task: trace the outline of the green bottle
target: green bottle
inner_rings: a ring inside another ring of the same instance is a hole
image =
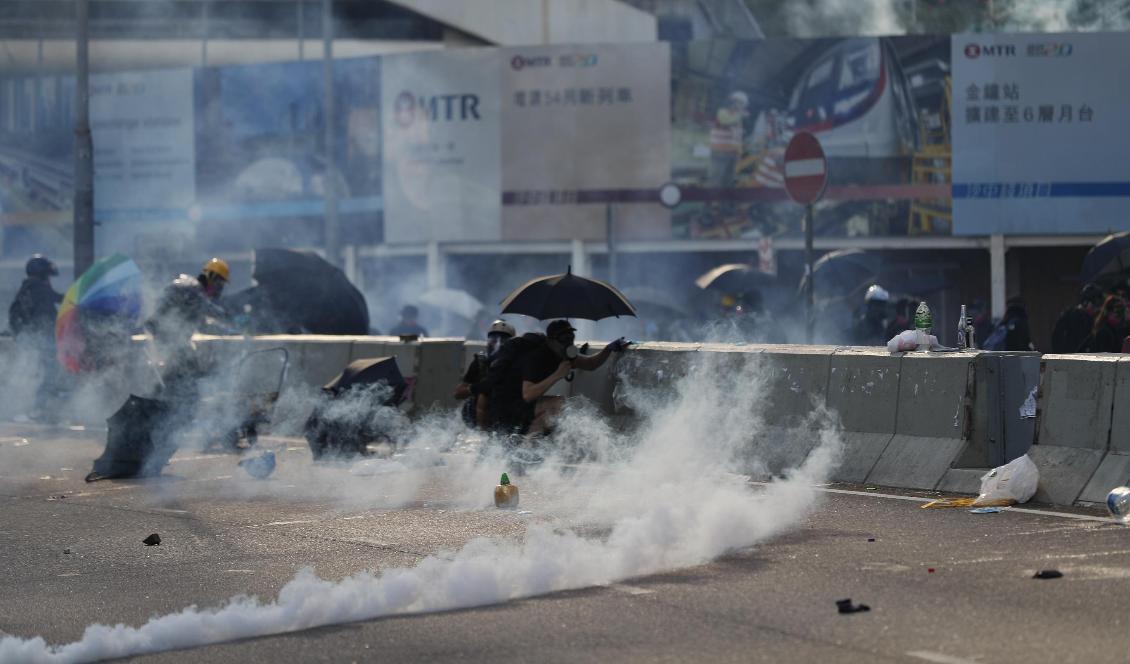
[[[917,308],[914,317],[914,326],[916,330],[920,330],[928,333],[932,327],[932,315],[930,310],[925,301],[921,301]]]
[[[519,503],[519,494],[517,485],[511,484],[507,473],[502,473],[499,485],[495,487],[494,495],[496,507],[503,508],[516,508]]]

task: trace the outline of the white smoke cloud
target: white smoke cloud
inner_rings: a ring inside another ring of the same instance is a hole
[[[196,646],[389,615],[478,606],[562,590],[610,583],[616,580],[704,563],[724,553],[753,545],[796,524],[810,512],[820,495],[812,486],[824,481],[839,456],[839,439],[826,414],[815,412],[823,426],[810,434],[819,442],[802,465],[766,487],[751,487],[735,460],[764,432],[759,408],[764,402],[764,382],[753,362],[736,367],[732,357],[725,367],[711,362],[693,366],[685,380],[651,389],[632,388],[624,398],[643,418],[633,434],[618,433],[590,406],[569,407],[558,429],[562,448],[583,444],[591,460],[566,474],[554,459],[516,482],[539,492],[539,517],[519,539],[475,539],[456,552],[437,553],[408,568],[361,572],[336,583],[318,578],[312,569],[303,570],[270,601],[240,596],[217,608],[194,607],[154,618],[140,626],[90,624],[79,641],[52,647],[42,637],[0,639],[0,662],[78,662]],[[473,480],[452,488],[467,505],[483,506],[485,486],[493,485],[498,464],[492,459],[472,472]],[[427,468],[407,466],[404,473],[421,477]]]

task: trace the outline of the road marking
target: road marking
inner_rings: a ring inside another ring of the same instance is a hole
[[[1016,512],[1030,514],[1104,523],[1118,523],[1112,518],[1092,515],[1078,514],[1031,508],[1009,507],[1004,507],[1001,512]],[[840,489],[825,488],[817,486],[816,489],[823,492],[841,494],[902,500],[923,503],[931,502],[936,498],[926,498],[914,496],[908,496],[869,491],[859,491]],[[756,484],[765,484],[758,481]],[[960,508],[948,508],[952,509],[962,509]]]
[[[654,594],[654,590],[642,588],[625,584],[617,583],[607,586],[611,589],[631,595],[637,596],[640,595]]]
[[[252,574],[256,572],[250,569],[228,569],[223,571],[226,573],[243,573]]]
[[[961,658],[931,651],[908,651],[905,655],[919,659],[932,662],[939,664],[977,664],[976,660]]]
[[[282,521],[270,522],[262,525],[270,526],[299,524],[316,523],[316,520],[295,520],[291,521]]]

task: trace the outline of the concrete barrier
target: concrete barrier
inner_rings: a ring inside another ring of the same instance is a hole
[[[833,480],[859,483],[865,481],[894,436],[898,404],[901,358],[879,349],[841,348],[831,354],[827,392],[828,405],[838,416],[842,429],[843,449],[842,462],[833,474]]]
[[[1091,480],[1107,452],[1110,440],[1116,371],[1119,363],[1119,355],[1044,355],[1041,364],[1041,377],[1037,409],[1036,436],[1029,454],[1040,470],[1040,485],[1034,500],[1068,505],[1075,502]]]
[[[429,339],[418,342],[418,360],[414,401],[414,406],[425,410],[444,409],[453,409],[460,404],[453,396],[453,390],[460,380],[466,367],[464,363],[464,343],[462,339]]]
[[[1130,484],[1130,357],[1120,357],[1116,363],[1112,400],[1112,414],[1108,450],[1097,468],[1077,499],[1080,502],[1103,502],[1111,489]]]
[[[866,479],[867,483],[906,488],[931,489],[937,487],[970,438],[974,422],[973,404],[977,352],[939,354],[907,353],[900,358],[900,377],[894,435]]]

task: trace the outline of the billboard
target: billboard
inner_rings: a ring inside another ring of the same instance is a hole
[[[1062,34],[984,35],[954,35],[954,233],[965,235],[1095,233],[1127,228],[1130,211],[1130,145],[1121,126],[1130,111],[1130,89],[1126,88],[1123,64],[1130,55],[1130,40],[1123,34]]]
[[[672,178],[686,192],[673,217],[674,236],[693,239],[750,238],[800,233],[801,210],[788,202],[783,187],[783,153],[794,133],[805,131],[817,136],[828,158],[829,190],[818,208],[816,234],[838,236],[937,234],[949,233],[948,189],[950,142],[948,131],[949,39],[945,37],[907,37],[798,40],[693,42],[672,46]]]
[[[609,204],[613,205],[617,239],[670,239],[670,214],[651,193],[668,180],[670,156],[670,57],[667,43],[628,45],[599,45],[503,49],[502,177],[503,181],[502,240],[605,239]]]
[[[192,69],[100,74],[90,76],[90,120],[94,150],[95,215],[98,221],[127,220],[139,215],[158,220],[181,216],[194,196]],[[72,215],[73,198],[75,81],[71,76],[16,77],[0,81],[0,222],[11,224],[69,223]]]
[[[501,180],[500,147],[500,52],[493,48],[386,56],[382,63],[382,124],[386,230],[384,239],[391,243],[497,240],[500,236],[500,202]]]

